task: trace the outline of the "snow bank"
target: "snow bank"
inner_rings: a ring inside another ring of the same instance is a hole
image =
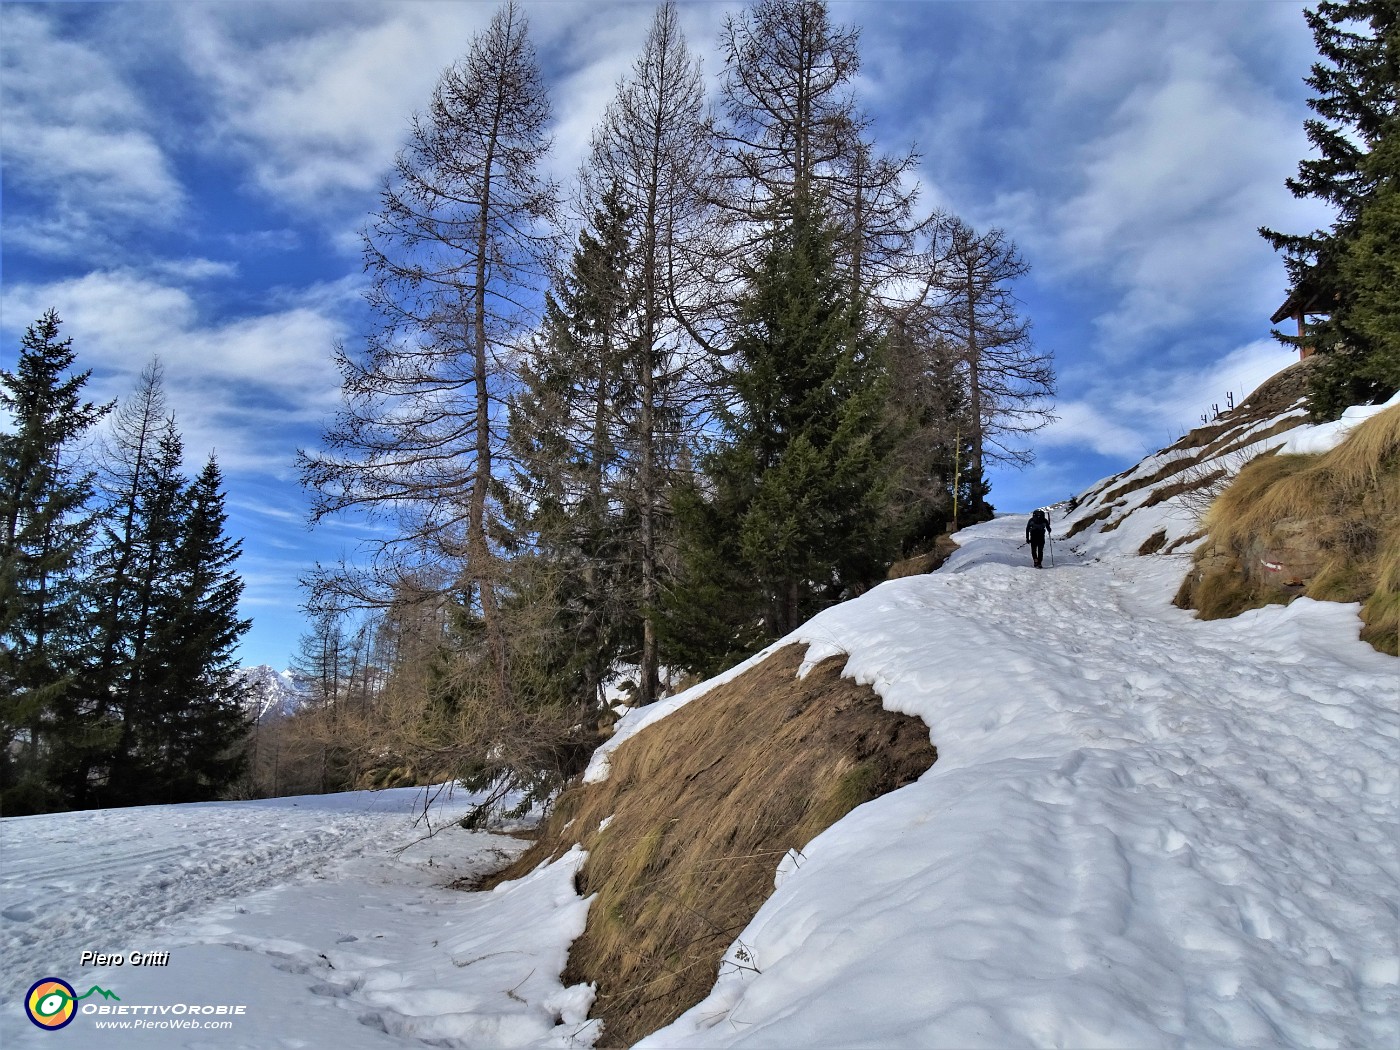
[[[710,996],[639,1047],[1392,1046],[1400,1044],[1400,856],[1400,668],[1358,639],[1357,606],[1298,601],[1207,624],[1170,605],[1201,522],[1189,494],[1173,492],[1272,449],[1319,451],[1380,406],[1325,426],[1309,426],[1296,405],[1279,417],[1221,425],[1210,450],[1185,442],[1086,492],[1072,514],[1100,520],[1073,540],[1054,543],[1055,569],[1035,572],[1022,545],[1024,516],[1005,517],[957,534],[961,547],[938,573],[890,582],[818,616],[778,644],[809,642],[808,666],[836,653],[849,655],[846,673],[873,686],[888,708],[924,718],[941,757],[919,782],[857,809],[779,867],[775,893],[736,940],[757,968],[726,966]],[[708,682],[659,708],[624,719],[613,745],[685,703],[703,702]],[[1139,546],[1160,532],[1184,553],[1137,557]]]

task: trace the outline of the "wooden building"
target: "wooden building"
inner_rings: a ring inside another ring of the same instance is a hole
[[[1313,355],[1315,347],[1308,342],[1308,318],[1328,315],[1330,311],[1320,295],[1308,290],[1295,288],[1290,293],[1285,301],[1274,313],[1270,319],[1273,324],[1278,325],[1289,319],[1294,320],[1297,328],[1297,337],[1301,360]]]

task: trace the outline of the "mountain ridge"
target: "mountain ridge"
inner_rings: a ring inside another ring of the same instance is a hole
[[[246,709],[254,721],[260,723],[294,715],[305,703],[305,691],[294,672],[288,669],[279,671],[267,664],[239,666],[236,673],[238,680],[247,690],[245,704]]]

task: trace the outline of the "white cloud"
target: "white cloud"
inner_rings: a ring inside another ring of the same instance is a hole
[[[1289,113],[1251,94],[1226,56],[1205,50],[1202,41],[1179,41],[1168,50],[1169,74],[1162,82],[1143,86],[1125,99],[1109,131],[1082,147],[1084,188],[1056,209],[1061,264],[1071,273],[1103,270],[1123,291],[1118,305],[1098,319],[1105,342],[1137,343],[1142,337],[1209,316],[1257,291],[1251,284],[1261,264],[1270,261],[1273,253],[1254,233],[1283,177],[1276,159],[1300,153],[1303,139]]]
[[[1078,41],[1055,70],[1056,108],[1084,112],[1088,131],[1066,141],[1071,189],[1048,209],[1043,257],[1052,268],[1050,278],[1066,282],[1094,279],[1117,293],[1117,302],[1106,302],[1096,318],[1101,352],[1118,360],[1142,351],[1165,334],[1247,309],[1266,315],[1286,283],[1281,262],[1255,231],[1260,224],[1303,229],[1325,220],[1316,206],[1292,200],[1282,183],[1306,151],[1294,81],[1283,79],[1255,53],[1262,39],[1282,47],[1305,32],[1295,12],[1261,7],[1245,15],[1231,8],[1199,8],[1141,12]],[[1101,121],[1093,119],[1109,99],[1114,100]]]
[[[440,72],[467,52],[476,33],[485,27],[496,7],[488,4],[400,3],[372,5],[326,5],[321,10],[278,6],[260,8],[252,31],[246,7],[184,5],[177,14],[190,69],[212,92],[209,149],[233,149],[249,166],[251,180],[259,189],[292,207],[321,211],[348,202],[362,205],[364,195],[375,191],[407,136],[411,115],[426,108]],[[642,46],[653,14],[653,6],[633,3],[524,5],[554,105],[554,148],[547,164],[550,174],[563,182],[573,177],[586,152],[592,130]],[[681,14],[692,49],[704,57],[707,75],[718,68],[711,53],[723,6],[682,4]],[[359,246],[348,236],[339,242],[344,249]]]
[[[1058,420],[1036,434],[1036,445],[1055,448],[1072,447],[1086,448],[1102,455],[1114,456],[1139,448],[1142,436],[1136,431],[1110,418],[1098,405],[1084,401],[1059,402],[1054,409]]]
[[[332,307],[342,302],[347,289],[314,287],[271,313],[207,321],[196,298],[186,289],[131,271],[101,271],[49,284],[24,284],[7,287],[3,299],[3,330],[12,346],[19,331],[52,306],[64,321],[63,336],[72,338],[80,366],[95,369],[88,393],[95,398],[125,397],[143,366],[153,355],[161,358],[169,404],[177,416],[190,459],[201,460],[213,449],[226,469],[289,474],[297,442],[338,404],[339,378],[332,364],[331,349],[346,334]]]
[[[186,197],[152,128],[152,119],[107,56],[94,47],[58,36],[49,20],[35,10],[5,5],[0,82],[5,117],[0,129],[6,179],[11,185],[45,200],[42,213],[7,219],[6,241],[49,255],[84,254],[110,242],[130,225],[167,226],[180,218]]]
[[[563,184],[572,178],[588,154],[592,135],[608,104],[614,99],[619,82],[631,75],[654,18],[655,8],[650,4],[600,3],[576,8],[526,8],[532,18],[532,35],[537,41],[544,67],[554,76],[550,87],[554,110],[554,147],[549,163],[552,176]],[[730,4],[681,4],[678,12],[684,37],[692,54],[700,59],[706,89],[713,90],[722,61],[715,49],[722,20]]]
[[[250,32],[248,10],[242,6],[184,5],[177,13],[191,71],[212,91],[214,106],[209,115],[213,149],[234,148],[250,167],[252,181],[262,190],[294,207],[320,209],[350,194],[374,191],[404,138],[412,112],[424,108],[439,71],[467,50],[472,34],[487,22],[493,9],[481,4],[401,4],[385,5],[318,5],[310,9],[280,5],[258,8],[256,34]]]
[[[1309,36],[1298,5],[1286,4],[909,5],[888,27],[873,19],[883,67],[898,75],[901,67],[885,54],[918,31],[908,12],[925,13],[923,62],[902,68],[909,78],[903,109],[925,152],[926,185],[977,226],[1003,226],[1034,266],[1033,279],[1046,294],[1075,297],[1095,322],[1092,351],[1121,364],[1154,355],[1184,330],[1247,314],[1267,316],[1286,283],[1283,266],[1255,228],[1307,229],[1327,220],[1319,207],[1293,199],[1283,184],[1308,149],[1302,126]]]
[[[194,257],[158,260],[151,265],[150,273],[176,281],[190,281],[233,280],[239,275],[238,263]]]
[[[1037,444],[1057,448],[1082,448],[1102,455],[1131,461],[1165,446],[1202,422],[1201,415],[1212,416],[1215,408],[1227,410],[1230,396],[1237,406],[1263,382],[1296,360],[1296,353],[1271,339],[1263,339],[1238,347],[1202,370],[1135,369],[1130,381],[1121,381],[1117,374],[1105,374],[1074,399],[1058,403],[1055,410],[1060,420],[1037,435]]]

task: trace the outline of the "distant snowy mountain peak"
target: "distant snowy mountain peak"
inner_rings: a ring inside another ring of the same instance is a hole
[[[299,709],[304,699],[304,694],[293,672],[289,670],[278,671],[269,665],[261,665],[240,668],[238,673],[241,681],[249,688],[248,709],[257,721],[288,716]]]

